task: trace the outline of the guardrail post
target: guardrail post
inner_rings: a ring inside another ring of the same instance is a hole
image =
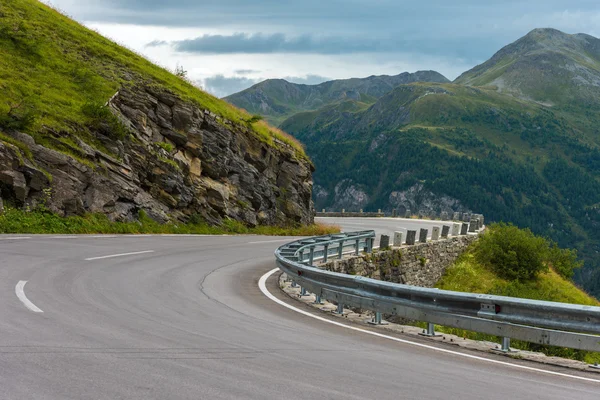
[[[307,296],[308,294],[305,288],[303,287],[301,287],[301,291],[300,296]]]
[[[298,262],[302,264],[304,261],[304,255],[303,250],[300,250],[298,254]]]
[[[328,252],[329,246],[330,245],[326,244],[324,246],[324,251],[323,262],[327,262],[328,260]]]
[[[510,338],[506,337],[502,337],[501,347],[501,351],[504,352],[509,352],[511,351],[510,346]]]
[[[373,250],[374,238],[367,238],[366,241],[367,249],[367,253],[372,253]]]
[[[374,322],[377,324],[381,324],[381,320],[382,320],[381,314],[380,312],[376,312],[374,318]]]
[[[292,288],[296,288],[298,286],[296,282],[293,280],[291,282],[291,286]]]
[[[309,265],[311,266],[313,265],[314,257],[314,251],[315,247],[314,246],[309,249]]]
[[[360,250],[360,239],[356,239],[355,244],[355,255],[357,255],[358,257]]]
[[[384,321],[383,322],[381,312],[375,312],[374,316],[373,317],[368,323],[374,325],[384,325],[388,323]]]
[[[424,329],[422,333],[419,333],[419,335],[429,337],[438,337],[443,335],[437,334],[435,332],[435,325],[432,323],[427,323],[427,328],[425,331]]]
[[[343,258],[343,241],[341,241],[339,242],[338,253],[338,258],[341,259]]]
[[[342,303],[340,302],[338,302],[336,313],[340,315],[343,315],[343,310],[344,308]]]
[[[321,296],[315,294],[315,299],[314,304],[318,304],[319,305],[323,304],[322,299],[321,301]]]

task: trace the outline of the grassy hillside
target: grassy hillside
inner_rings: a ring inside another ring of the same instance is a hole
[[[249,114],[200,90],[181,78],[89,30],[36,0],[11,0],[0,4],[0,87],[2,94],[0,101],[0,129],[18,129],[34,135],[39,143],[52,147],[56,144],[44,139],[49,130],[64,133],[62,141],[68,141],[69,135],[77,135],[94,146],[100,145],[84,132],[93,118],[89,110],[106,103],[122,86],[144,84],[167,88],[186,99],[232,122],[249,126],[252,132],[264,141],[272,144],[278,139],[295,146],[301,155],[302,147],[292,138],[260,121],[253,120]],[[68,146],[78,146],[70,141]]]
[[[600,306],[600,302],[583,291],[563,275],[569,275],[568,271],[577,264],[573,259],[567,262],[566,270],[559,269],[560,260],[566,257],[555,257],[553,261],[551,256],[543,254],[551,249],[544,244],[543,239],[534,237],[526,231],[521,231],[516,234],[524,236],[513,243],[505,246],[502,250],[505,256],[512,250],[521,255],[529,249],[534,257],[538,256],[542,262],[541,270],[529,279],[508,279],[504,265],[499,262],[486,262],[482,253],[482,246],[487,246],[481,240],[473,245],[455,264],[448,269],[443,277],[435,286],[440,289],[542,300],[596,306]],[[523,349],[537,351],[542,351],[550,355],[555,355],[578,359],[591,363],[600,361],[600,354],[559,348],[553,348],[525,342],[513,341],[512,346]],[[441,331],[480,340],[487,340],[498,341],[493,336],[442,327]],[[505,226],[492,226],[491,230],[498,234],[503,230],[509,235],[515,236],[514,228]],[[524,261],[522,256],[521,264],[526,271],[532,265],[530,261]],[[496,240],[488,240],[496,246],[503,246]],[[570,251],[563,251],[569,260]],[[518,245],[521,248],[511,248]],[[506,267],[512,263],[507,262]],[[500,240],[505,241],[505,237]]]

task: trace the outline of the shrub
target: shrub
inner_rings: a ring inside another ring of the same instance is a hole
[[[256,114],[254,115],[253,115],[247,120],[248,124],[252,124],[257,122],[263,120],[263,116]]]
[[[577,250],[573,249],[560,249],[557,244],[552,241],[548,253],[548,262],[557,273],[563,277],[569,279],[574,275],[574,270],[583,267],[583,262],[577,259]]]
[[[549,244],[546,239],[536,236],[528,229],[522,229],[510,224],[499,223],[501,224],[493,224],[477,243],[475,254],[479,262],[491,268],[499,277],[509,280],[525,281],[533,279],[541,272],[548,270],[547,261],[549,250]]]
[[[80,109],[87,119],[86,123],[89,128],[103,135],[116,140],[122,140],[127,137],[129,131],[114,114],[113,115],[109,108],[100,103],[92,102],[87,102]]]

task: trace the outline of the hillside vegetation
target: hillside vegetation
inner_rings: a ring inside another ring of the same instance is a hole
[[[600,306],[600,302],[587,294],[568,280],[574,270],[580,267],[575,253],[569,250],[561,250],[545,239],[534,235],[528,230],[520,230],[513,226],[500,224],[489,227],[484,235],[450,268],[436,285],[439,289],[506,296],[596,306]],[[547,354],[572,358],[592,363],[600,361],[600,354],[569,349],[558,348],[517,341],[513,341],[512,346],[526,350],[541,351]],[[496,337],[456,329],[440,327],[441,331],[479,340],[499,341]]]
[[[154,85],[168,89],[181,97],[232,122],[250,126],[252,132],[263,140],[272,144],[275,138],[293,145],[302,152],[297,142],[283,133],[259,121],[253,121],[251,115],[202,91],[185,80],[151,63],[142,57],[84,27],[47,6],[35,0],[12,0],[0,3],[0,89],[2,93],[0,100],[0,130],[17,129],[31,134],[43,144],[61,149],[66,147],[45,138],[49,131],[58,131],[81,137],[92,145],[99,145],[84,129],[94,121],[93,109],[102,106],[123,86],[138,84]],[[67,147],[77,145],[69,142]]]

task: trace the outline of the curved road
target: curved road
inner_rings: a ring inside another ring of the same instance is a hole
[[[291,399],[395,399],[399,398],[460,399],[598,399],[600,383],[524,370],[399,343],[325,323],[285,308],[265,296],[257,286],[259,278],[274,267],[273,250],[290,239],[250,236],[225,237],[221,236],[0,236],[0,399]],[[269,291],[281,298],[274,275],[267,283]],[[600,380],[597,374],[578,373],[583,377]],[[369,225],[383,224],[384,232],[389,222],[369,221]],[[576,374],[556,368],[561,373]],[[536,368],[537,364],[522,364]]]

